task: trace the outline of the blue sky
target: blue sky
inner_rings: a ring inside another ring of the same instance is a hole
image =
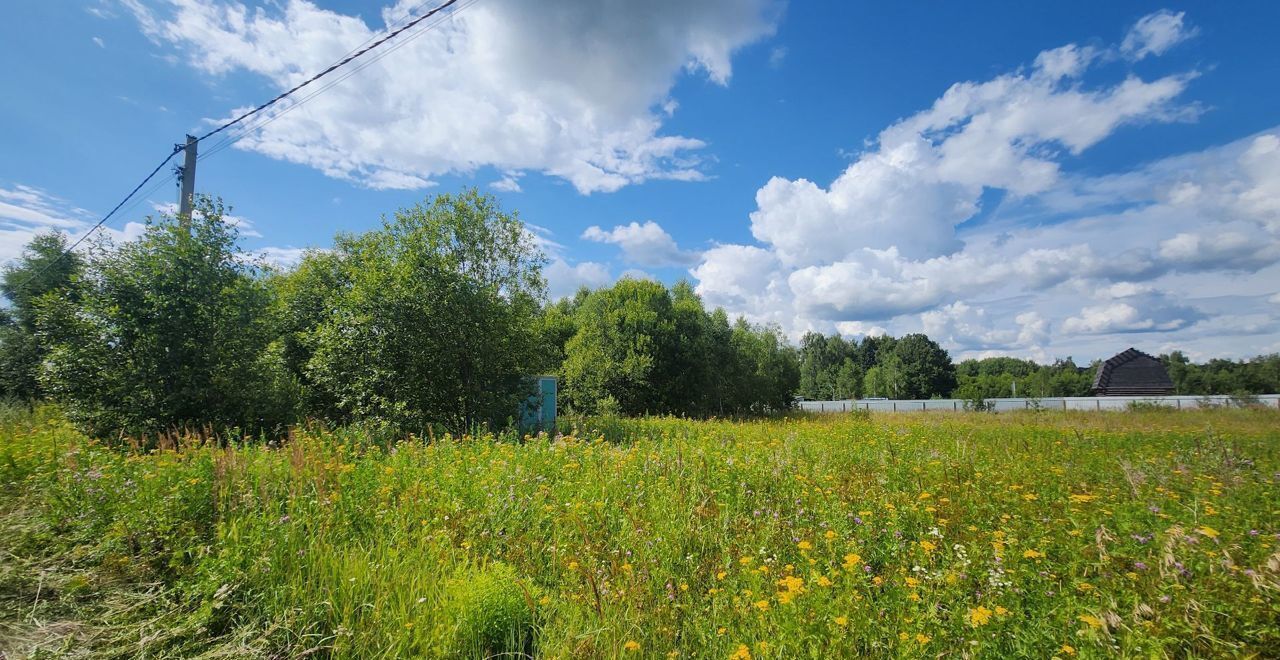
[[[1104,357],[1132,345],[1154,353],[1180,347],[1197,358],[1280,351],[1280,62],[1271,34],[1280,16],[1276,3],[891,3],[734,0],[627,2],[465,0],[449,17],[355,75],[201,162],[197,188],[232,203],[249,248],[286,265],[306,247],[326,248],[335,232],[372,229],[382,215],[441,191],[477,185],[533,225],[551,260],[547,273],[553,296],[629,275],[693,282],[708,303],[798,336],[806,330],[859,334],[927,331],[959,356]],[[26,0],[0,8],[0,83],[8,92],[0,116],[0,260],[10,260],[34,232],[50,228],[81,234],[179,141],[323,68],[407,13],[435,3],[342,1],[112,0],[56,4]],[[139,220],[177,195],[166,182],[110,224],[117,241],[137,236]]]

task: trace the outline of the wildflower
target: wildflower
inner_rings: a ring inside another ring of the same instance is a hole
[[[837,534],[832,530],[827,530],[824,534],[824,538],[828,540],[832,540],[836,538]]]
[[[1060,652],[1068,656],[1072,656],[1076,655],[1076,649],[1068,644],[1064,644],[1059,648]]]
[[[914,587],[918,586],[920,584],[920,580],[914,577],[908,577],[904,579],[907,586]]]
[[[763,612],[768,610],[770,607],[770,603],[766,599],[762,599],[752,603],[756,608]]]
[[[632,652],[640,651],[641,646],[639,643],[633,640],[628,640],[624,645],[625,650]]]
[[[1087,592],[1095,589],[1094,585],[1086,582],[1076,584],[1076,589],[1082,592]]]
[[[803,540],[797,543],[798,549],[805,551],[809,550],[813,547],[810,542],[806,540]]]
[[[919,546],[927,553],[931,553],[937,548],[936,544],[930,541],[924,540],[919,541]]]
[[[841,615],[834,618],[834,621],[838,626],[843,627],[847,626],[849,621],[847,616]]]
[[[921,501],[926,500],[932,497],[932,494],[927,492],[923,492],[919,494],[917,499]]]
[[[1097,495],[1085,494],[1073,494],[1069,496],[1070,501],[1074,503],[1086,503],[1091,502],[1097,499]]]
[[[820,575],[816,580],[818,585],[824,587],[830,587],[833,583],[829,578],[824,575]]]
[[[634,567],[628,562],[621,565],[621,570],[629,575],[632,571]]]
[[[908,633],[904,632],[900,632],[899,635],[899,639],[902,641],[907,641],[910,639],[910,635]]]
[[[976,628],[987,624],[990,620],[994,612],[984,606],[979,605],[978,607],[969,609],[967,617],[969,625]]]
[[[1007,615],[1009,611],[1005,608],[998,605],[993,612],[998,616],[1002,616]]]
[[[1077,619],[1093,628],[1101,628],[1103,624],[1100,618],[1090,615],[1079,615]]]
[[[1023,558],[1034,559],[1042,558],[1046,555],[1034,549],[1029,549],[1023,552]]]
[[[744,644],[740,644],[735,652],[730,656],[730,660],[751,660],[752,657],[748,646]]]
[[[855,553],[849,553],[844,556],[844,561],[843,565],[846,570],[853,570],[861,563],[861,556]]]
[[[930,641],[931,637],[918,632],[915,636],[915,641],[919,644],[923,645]]]
[[[717,630],[717,636],[722,636],[727,632],[727,628],[725,627],[719,627]]]
[[[1211,539],[1216,539],[1219,535],[1218,531],[1210,527],[1202,526],[1196,530],[1201,534]]]
[[[721,571],[716,574],[716,579],[719,580],[723,580],[727,577],[727,572],[723,571]]]
[[[1026,501],[1033,501],[1038,500],[1038,495],[1031,493],[1026,494],[1022,495],[1022,499]]]

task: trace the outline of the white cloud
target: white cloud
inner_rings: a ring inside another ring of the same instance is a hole
[[[236,144],[240,147],[318,169],[331,176],[378,188],[416,188],[445,173],[471,173],[485,164],[509,172],[537,171],[568,180],[581,192],[608,191],[650,179],[696,180],[703,177],[696,152],[705,145],[696,138],[662,134],[671,87],[682,72],[694,72],[721,86],[729,81],[733,52],[772,33],[782,5],[774,0],[711,0],[693,3],[665,0],[611,5],[608,10],[574,0],[529,3],[518,0],[490,0],[434,21],[432,29],[390,45],[399,47],[382,60]],[[122,0],[153,42],[180,51],[203,72],[214,76],[248,70],[283,88],[327,66],[376,34],[361,18],[320,8],[305,0],[287,0],[277,8],[249,8],[236,2],[217,0],[168,0],[164,11],[155,11],[134,0]],[[383,10],[383,22],[395,22],[411,7],[409,0]]]
[[[606,265],[595,262],[582,262],[575,264],[570,264],[562,258],[554,258],[543,271],[547,281],[549,297],[554,300],[573,295],[580,287],[597,288],[610,285],[613,279]]]
[[[1161,10],[1140,18],[1127,34],[1120,47],[1121,53],[1134,60],[1140,60],[1150,55],[1160,56],[1173,46],[1194,36],[1199,30],[1186,24],[1184,20],[1185,12],[1174,13],[1168,10]]]
[[[517,193],[522,191],[519,181],[521,174],[520,172],[508,172],[500,179],[490,184],[491,188],[503,192],[508,192]]]
[[[807,266],[838,260],[859,249],[896,249],[903,257],[915,259],[946,255],[961,248],[954,227],[977,213],[983,188],[1001,188],[1021,197],[1043,192],[1059,182],[1059,153],[1078,154],[1129,122],[1186,119],[1189,110],[1172,104],[1193,77],[1189,74],[1171,75],[1148,82],[1130,77],[1110,87],[1087,91],[1075,80],[1089,59],[1082,49],[1072,46],[1042,53],[1030,72],[1003,75],[983,83],[954,84],[930,109],[902,120],[882,132],[873,148],[853,162],[827,189],[807,180],[772,179],[756,194],[757,210],[750,215],[753,237],[772,246],[787,264]]]
[[[624,260],[629,263],[649,267],[688,267],[698,262],[699,254],[681,250],[673,238],[659,225],[653,221],[647,221],[642,224],[634,221],[626,225],[619,225],[607,231],[597,226],[588,227],[583,233],[581,237],[586,240],[617,245],[622,249]]]
[[[1118,298],[1101,304],[1084,307],[1077,316],[1068,317],[1062,324],[1062,330],[1068,334],[1100,334],[1146,332],[1169,332],[1183,329],[1205,318],[1204,314],[1195,308],[1170,301],[1162,292],[1151,292]]]
[[[101,37],[95,36],[90,40],[96,45],[100,48],[106,49],[104,40]]]
[[[784,46],[776,46],[769,51],[768,63],[770,67],[776,69],[781,67],[788,54],[788,48]]]
[[[809,329],[855,331],[873,323],[895,334],[925,330],[961,354],[1001,351],[1037,358],[1110,356],[1123,333],[1145,332],[1178,338],[1231,355],[1255,352],[1256,340],[1233,341],[1276,325],[1276,315],[1250,316],[1260,297],[1227,303],[1213,298],[1245,290],[1266,298],[1275,291],[1266,281],[1280,269],[1280,128],[1197,153],[1163,159],[1126,172],[1101,176],[1064,173],[1061,165],[1127,124],[1193,120],[1199,108],[1177,102],[1196,74],[1183,72],[1147,80],[1131,76],[1109,86],[1091,87],[1085,77],[1092,67],[1115,61],[1116,48],[1068,46],[1042,52],[1030,68],[987,81],[955,84],[928,109],[891,125],[827,188],[806,180],[772,179],[758,191],[750,229],[761,245],[722,245],[707,251],[693,272],[704,299],[755,320],[778,322],[794,338]],[[971,223],[988,188],[1006,192],[1000,206]],[[1149,41],[1153,56],[1169,41]],[[1209,327],[1223,327],[1225,336],[1213,336]]]
[[[253,255],[271,265],[281,269],[288,269],[298,264],[308,251],[308,248],[297,248],[290,246],[281,247],[271,246],[252,251]]]

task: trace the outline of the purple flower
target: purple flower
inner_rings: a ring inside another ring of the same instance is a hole
[[[1144,562],[1138,561],[1133,564],[1134,569],[1139,571],[1143,571],[1147,570],[1147,566]]]
[[[862,525],[863,524],[863,520],[859,517],[855,516],[854,518],[854,522],[858,525]]]
[[[1252,537],[1255,537],[1259,535],[1259,531],[1255,529],[1251,529],[1250,531],[1249,529],[1248,535]]]

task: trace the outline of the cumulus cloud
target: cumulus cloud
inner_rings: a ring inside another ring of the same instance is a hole
[[[1172,12],[1168,10],[1161,10],[1139,19],[1126,35],[1120,47],[1121,52],[1130,59],[1139,60],[1152,55],[1159,56],[1174,46],[1194,36],[1199,31],[1185,22],[1185,12]]]
[[[1070,334],[1100,334],[1125,333],[1169,332],[1183,329],[1205,318],[1204,314],[1193,307],[1172,302],[1163,292],[1151,291],[1115,298],[1102,304],[1086,306],[1075,316],[1067,318],[1062,324],[1063,332]]]
[[[586,240],[617,245],[621,248],[624,260],[631,264],[649,267],[689,267],[699,260],[698,253],[681,250],[674,239],[659,225],[653,221],[647,221],[642,224],[634,221],[626,225],[619,225],[610,230],[604,230],[598,226],[587,227],[581,237]]]
[[[547,281],[549,297],[554,300],[573,295],[580,287],[596,288],[609,285],[613,279],[606,265],[590,261],[571,264],[561,258],[554,258],[543,271]]]
[[[852,330],[874,323],[895,333],[925,330],[959,351],[1001,350],[1045,357],[1049,349],[1100,351],[1109,333],[1191,331],[1209,314],[1174,293],[1158,293],[1151,285],[1195,274],[1197,281],[1231,288],[1233,281],[1252,282],[1280,262],[1280,128],[1201,152],[1166,158],[1123,173],[1099,176],[1063,172],[1062,164],[1128,124],[1195,120],[1200,108],[1178,101],[1197,73],[1183,71],[1147,80],[1130,74],[1109,85],[1090,86],[1090,68],[1116,62],[1116,48],[1069,45],[1041,52],[1030,67],[986,81],[953,84],[930,108],[890,125],[827,187],[805,180],[772,179],[758,191],[750,228],[759,245],[722,245],[706,252],[695,270],[699,292],[709,301],[754,319],[776,321],[795,337],[807,329]],[[1181,38],[1170,40],[1166,18],[1140,21],[1129,51],[1157,55],[1195,31],[1178,16]],[[1004,191],[1003,201],[975,224],[986,190]],[[997,306],[975,302],[997,297]]]
[[[387,57],[240,141],[236,146],[318,169],[328,175],[375,188],[419,188],[445,173],[470,173],[485,165],[512,172],[537,171],[569,181],[581,192],[608,191],[649,179],[702,179],[698,151],[705,145],[696,138],[663,133],[663,121],[675,107],[669,96],[674,83],[685,71],[703,76],[715,84],[726,85],[732,74],[731,58],[737,50],[772,33],[782,7],[776,0],[713,0],[691,3],[672,0],[602,5],[566,0],[530,3],[519,0],[494,0],[468,5],[432,22],[429,30],[404,35]],[[152,9],[135,0],[124,0],[146,35],[166,49],[181,51],[203,73],[217,76],[246,70],[283,89],[322,69],[377,34],[362,18],[321,8],[305,0],[288,0],[275,7],[253,8],[228,0],[166,0],[163,9]],[[416,3],[404,0],[381,11],[383,24],[396,24]],[[509,176],[497,184],[511,190],[516,179]]]

